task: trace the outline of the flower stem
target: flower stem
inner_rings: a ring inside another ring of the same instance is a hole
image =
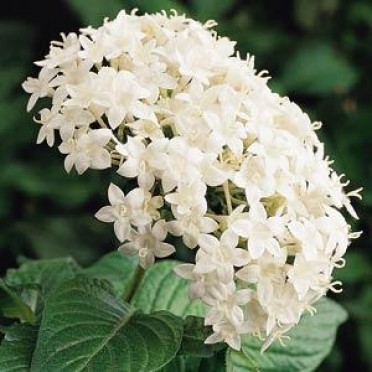
[[[125,123],[123,123],[119,125],[118,132],[118,137],[119,141],[123,143],[125,134],[124,132],[125,130]]]
[[[103,128],[107,128],[107,126],[102,119],[102,118],[97,116],[96,119],[99,125]]]
[[[205,216],[213,219],[218,222],[222,222],[226,219],[227,215],[217,215],[213,213],[206,213]]]
[[[231,214],[233,210],[232,205],[231,196],[229,191],[229,187],[228,180],[223,183],[223,190],[225,195],[227,208],[227,211],[229,215]]]
[[[235,205],[240,205],[247,204],[247,202],[243,200],[238,199],[240,198],[231,197],[232,203],[237,204]]]
[[[139,264],[136,268],[131,281],[128,288],[126,292],[125,291],[124,300],[129,303],[130,303],[136,291],[141,283],[145,273],[145,269],[143,269]]]

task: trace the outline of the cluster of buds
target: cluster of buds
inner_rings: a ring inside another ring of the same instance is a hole
[[[95,216],[100,220],[112,224],[122,252],[139,256],[139,264],[146,269],[157,259],[172,255],[180,244],[196,252],[194,263],[179,265],[175,270],[178,275],[190,281],[190,296],[201,300],[206,306],[205,324],[213,327],[213,333],[205,342],[210,343],[225,341],[234,349],[240,349],[242,334],[253,334],[265,339],[264,348],[297,323],[305,310],[313,311],[312,304],[329,290],[339,291],[338,282],[332,279],[333,268],[344,266],[343,256],[351,239],[356,237],[340,212],[343,207],[356,219],[356,214],[350,203],[349,196],[360,197],[359,190],[347,193],[343,190],[347,183],[332,168],[315,131],[321,124],[312,121],[295,103],[272,92],[267,84],[266,72],[256,73],[253,57],[242,58],[235,50],[235,43],[215,33],[213,20],[203,24],[180,15],[163,13],[139,15],[122,11],[113,21],[105,20],[103,27],[82,29],[79,33],[62,34],[62,41],[53,41],[45,60],[35,63],[42,68],[37,78],[28,78],[22,86],[31,96],[27,108],[31,110],[39,98],[48,97],[49,108],[43,108],[34,120],[40,125],[37,143],[45,141],[52,147],[57,140],[59,151],[66,156],[64,164],[68,173],[74,166],[80,175],[89,168],[98,169],[117,167],[117,173],[123,177],[122,185],[110,184],[108,191],[109,205],[100,209]]]

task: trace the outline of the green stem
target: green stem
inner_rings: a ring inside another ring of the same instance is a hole
[[[129,286],[126,292],[125,291],[124,300],[129,303],[130,303],[133,297],[141,283],[145,273],[145,269],[143,269],[139,264],[136,268]]]
[[[119,125],[118,132],[118,137],[119,141],[123,143],[125,134],[124,131],[125,133],[125,123],[123,123]]]
[[[240,198],[236,198],[232,196],[231,197],[232,204],[233,203],[237,205],[247,204],[247,202],[243,200],[238,199]]]
[[[204,215],[207,217],[209,217],[220,223],[224,221],[228,215],[217,215],[213,213],[208,213],[208,212]]]

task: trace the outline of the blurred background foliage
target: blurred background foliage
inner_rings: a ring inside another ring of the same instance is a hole
[[[100,25],[104,16],[113,17],[122,8],[129,10],[137,6],[141,12],[175,9],[202,21],[212,18],[219,22],[218,31],[236,41],[240,55],[255,54],[257,70],[267,69],[273,78],[270,84],[272,89],[295,100],[314,119],[325,123],[318,134],[326,143],[326,151],[335,162],[334,167],[351,179],[352,188],[364,186],[363,201],[355,205],[361,219],[353,224],[355,229],[364,231],[363,236],[351,246],[346,256],[347,266],[334,274],[344,282],[344,292],[335,298],[349,310],[350,319],[340,330],[334,351],[321,367],[320,371],[363,371],[372,369],[372,273],[371,269],[372,223],[372,93],[372,2],[368,0],[295,0],[291,1],[207,0],[43,0],[12,0],[0,11],[0,167],[0,273],[16,265],[20,257],[47,258],[72,255],[83,265],[91,263],[105,252],[113,250],[116,245],[110,226],[94,220],[93,214],[104,202],[111,173],[90,171],[79,177],[75,174],[66,176],[61,157],[56,150],[35,144],[37,127],[25,111],[27,98],[19,86],[27,76],[38,71],[31,63],[47,54],[50,40],[59,39],[59,33],[74,31],[84,25]]]

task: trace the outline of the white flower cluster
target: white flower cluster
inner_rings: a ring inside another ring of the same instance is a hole
[[[95,216],[101,221],[113,223],[116,236],[122,244],[119,250],[129,254],[138,254],[141,267],[148,268],[157,257],[165,257],[175,252],[174,241],[196,250],[195,264],[185,264],[175,268],[178,275],[191,281],[190,296],[204,302],[207,308],[205,324],[213,327],[213,333],[205,342],[210,343],[225,341],[233,348],[240,349],[240,334],[253,334],[266,339],[265,347],[297,323],[305,310],[313,311],[312,304],[329,289],[337,291],[338,282],[332,282],[332,270],[344,264],[343,256],[351,238],[356,237],[339,211],[343,206],[357,219],[348,196],[360,197],[359,190],[346,194],[342,188],[348,184],[332,169],[315,132],[319,127],[295,103],[270,91],[264,73],[256,73],[252,57],[242,58],[234,50],[234,43],[210,30],[215,23],[210,21],[203,25],[184,16],[163,13],[140,16],[123,12],[97,29],[89,27],[76,34],[62,35],[62,41],[52,43],[46,59],[35,64],[42,67],[38,78],[28,78],[22,87],[30,94],[29,111],[41,97],[51,97],[51,107],[42,109],[35,121],[41,125],[37,141],[53,146],[57,132],[60,153],[65,154],[65,167],[68,172],[74,167],[80,175],[89,168],[100,169],[118,166],[117,173],[125,178],[125,192],[112,183],[108,191],[110,205],[100,209]]]

